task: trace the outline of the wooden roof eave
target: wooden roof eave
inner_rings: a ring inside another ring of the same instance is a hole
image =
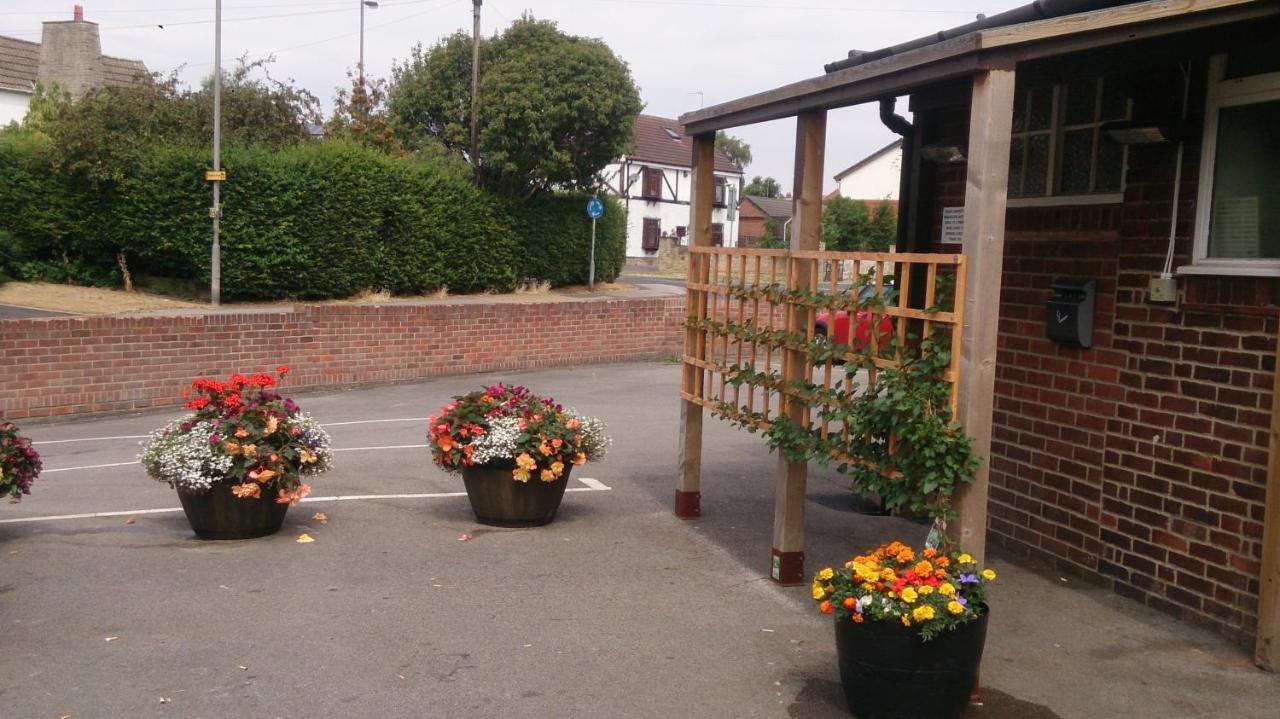
[[[980,31],[710,107],[680,116],[687,134],[692,135],[790,117],[805,111],[839,108],[906,94],[921,87],[1024,61],[1280,14],[1280,3],[1276,0],[1156,0],[1145,3]]]

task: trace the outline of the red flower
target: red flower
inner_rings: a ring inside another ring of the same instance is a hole
[[[223,398],[223,404],[228,407],[238,407],[242,405],[240,394],[232,393]]]
[[[289,366],[284,365],[280,365],[276,367],[276,372],[282,377],[287,374],[290,370]]]

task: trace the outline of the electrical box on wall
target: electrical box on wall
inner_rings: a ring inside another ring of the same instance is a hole
[[[1149,289],[1149,301],[1155,303],[1173,303],[1177,301],[1177,286],[1176,279],[1172,277],[1155,277],[1150,280]]]
[[[1057,278],[1049,285],[1053,293],[1046,305],[1046,336],[1057,343],[1067,346],[1085,348],[1092,347],[1093,316],[1095,306],[1096,284],[1094,280],[1077,280],[1066,278]]]

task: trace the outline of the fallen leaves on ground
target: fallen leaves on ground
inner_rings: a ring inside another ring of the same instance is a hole
[[[328,520],[327,515],[322,512],[317,512],[312,518],[313,520],[318,522],[322,524],[326,524]]]
[[[134,525],[136,521],[134,517],[130,517],[126,519],[125,524],[128,525]]]
[[[104,638],[104,641],[109,642],[114,641],[119,639],[119,636],[110,636]]]
[[[306,533],[302,533],[296,540],[297,543],[310,543],[316,541],[310,535]]]
[[[467,533],[463,533],[458,537],[458,541],[464,542],[469,541],[474,537]]]

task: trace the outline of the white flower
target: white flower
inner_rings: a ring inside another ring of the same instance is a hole
[[[515,417],[501,416],[489,420],[489,429],[470,444],[473,448],[472,461],[479,466],[498,460],[508,460],[514,458],[518,436],[522,433],[518,425],[518,421]]]
[[[209,441],[216,427],[208,421],[191,423],[189,418],[175,420],[165,427],[152,433],[140,459],[149,476],[187,494],[197,494],[206,492],[217,482],[221,480],[232,467],[233,459],[219,450],[216,442]],[[181,429],[184,424],[189,426],[188,432]]]

